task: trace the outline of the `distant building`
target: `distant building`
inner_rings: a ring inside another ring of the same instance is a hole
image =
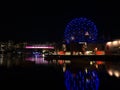
[[[107,42],[105,46],[105,50],[106,54],[120,54],[120,39],[116,40],[115,40]]]

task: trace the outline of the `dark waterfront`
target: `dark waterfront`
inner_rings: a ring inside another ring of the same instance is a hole
[[[66,2],[59,1],[55,2],[48,2],[38,1],[41,3],[26,3],[28,4],[23,3],[19,5],[19,3],[2,3],[1,12],[2,15],[0,19],[0,89],[15,90],[21,89],[32,90],[30,89],[37,90],[116,90],[120,90],[120,29],[120,14],[118,13],[120,6],[118,2],[112,1],[106,2],[102,1],[90,1],[92,0],[86,1],[84,0],[76,2],[70,0]]]
[[[16,54],[18,55],[10,54],[11,53],[2,55],[1,53],[0,58],[0,81],[3,83],[0,85],[6,85],[6,86],[10,85],[9,89],[22,88],[32,88],[37,89],[64,90],[110,90],[108,89],[113,90],[120,88],[119,86],[120,84],[120,66],[119,68],[120,62],[115,62],[113,59],[113,62],[109,61],[91,61],[87,60],[87,61],[79,59],[70,61],[68,60],[55,60],[49,61],[43,60],[45,59],[40,57],[42,56],[28,55],[22,55]]]

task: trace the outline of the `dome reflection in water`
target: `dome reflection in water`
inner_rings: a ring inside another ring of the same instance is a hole
[[[96,71],[94,70],[87,70],[87,69],[83,71],[79,71],[76,73],[72,73],[68,68],[64,73],[65,81],[65,85],[67,90],[98,90],[99,86],[99,79]]]

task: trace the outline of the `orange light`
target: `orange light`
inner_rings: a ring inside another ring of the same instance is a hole
[[[104,63],[103,61],[96,61],[97,64],[100,65]]]
[[[58,60],[59,65],[60,64],[63,64],[65,62],[62,60]]]
[[[106,53],[103,51],[96,51],[96,55],[104,55]]]
[[[65,52],[64,51],[60,51],[59,50],[58,55],[65,55]]]

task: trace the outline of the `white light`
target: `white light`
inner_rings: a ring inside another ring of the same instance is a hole
[[[111,42],[107,42],[106,46],[107,45],[109,46],[113,43]]]
[[[63,68],[63,72],[67,71],[66,70],[66,65],[64,65]]]
[[[96,63],[95,67],[98,69],[98,65]]]
[[[115,71],[114,74],[117,78],[118,77],[120,76],[118,71]]]
[[[108,70],[108,74],[111,76],[113,76],[113,71],[112,70]]]
[[[72,35],[71,40],[74,40],[76,38],[73,36]]]
[[[69,52],[65,52],[65,55],[71,55],[71,53]]]
[[[90,65],[93,65],[93,61],[90,61]]]
[[[87,32],[85,32],[85,36],[89,36],[89,33]]]
[[[42,54],[42,57],[45,57],[45,54]]]
[[[88,69],[86,68],[85,67],[85,72],[88,73]]]
[[[87,55],[91,55],[92,53],[92,51],[86,51],[85,54]]]
[[[118,41],[113,41],[113,45],[116,45],[114,46],[118,45]]]
[[[88,55],[89,53],[89,51],[86,51],[85,54]]]
[[[120,40],[119,39],[118,44],[120,44]]]
[[[71,63],[71,61],[69,60],[65,60],[65,63]]]

